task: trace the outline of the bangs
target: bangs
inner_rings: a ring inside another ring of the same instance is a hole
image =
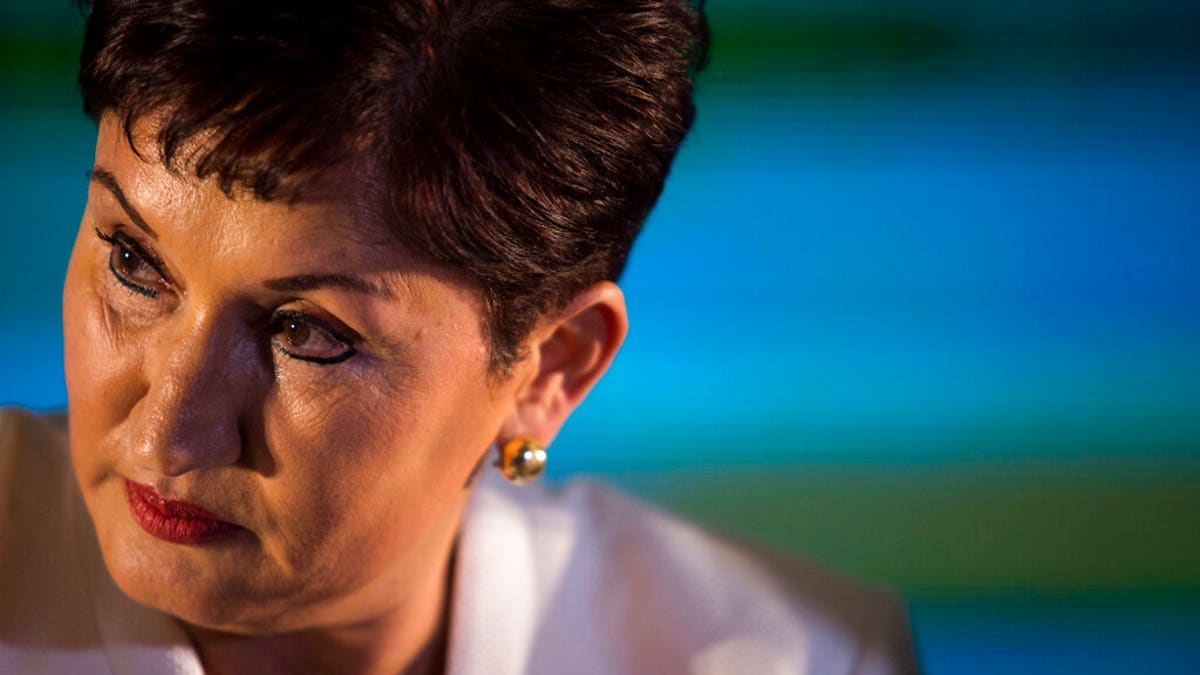
[[[685,0],[361,0],[97,0],[90,5],[79,76],[86,111],[95,119],[110,113],[120,117],[134,149],[133,124],[150,118],[159,161],[172,170],[216,180],[227,195],[244,190],[261,200],[295,199],[313,177],[348,161],[361,162],[373,173],[362,197],[411,252],[466,274],[483,292],[495,366],[500,369],[520,358],[519,345],[538,318],[590,284],[619,277],[640,227],[661,192],[674,155],[694,119],[693,79],[707,57],[707,25],[701,12]]]

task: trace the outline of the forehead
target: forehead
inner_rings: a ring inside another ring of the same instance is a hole
[[[154,237],[176,263],[210,278],[229,272],[228,283],[260,284],[263,279],[312,274],[342,274],[363,278],[402,302],[408,312],[439,311],[437,307],[456,306],[480,321],[483,314],[482,293],[464,272],[434,263],[404,245],[375,207],[379,193],[369,173],[351,165],[333,167],[305,182],[305,188],[289,200],[262,201],[246,191],[227,195],[215,179],[199,179],[190,171],[170,170],[159,161],[152,120],[134,125],[132,146],[118,117],[106,114],[101,120],[97,141],[95,169],[110,173],[126,199],[155,232]],[[125,206],[105,187],[92,180],[89,196],[117,217],[125,217]]]
[[[91,180],[88,211],[98,226],[136,225],[129,213],[133,209],[152,231],[154,252],[163,258],[171,274],[192,296],[214,301],[251,298],[266,304],[293,292],[299,282],[282,287],[277,280],[349,278],[366,282],[361,288],[382,289],[369,294],[337,290],[345,285],[328,286],[301,294],[331,309],[361,317],[380,344],[393,345],[414,334],[442,335],[438,343],[469,351],[482,367],[487,364],[483,292],[461,272],[416,255],[386,231],[361,204],[358,175],[338,168],[312,183],[315,188],[290,201],[260,201],[249,195],[226,195],[214,179],[198,179],[193,174],[171,171],[158,160],[152,143],[134,135],[137,152],[130,146],[119,120],[104,119],[97,142],[95,174],[100,169],[110,174],[122,197],[98,180]],[[437,358],[447,348],[425,349],[427,358]]]
[[[362,243],[388,244],[399,251],[402,247],[393,233],[376,214],[376,195],[367,171],[359,164],[348,162],[305,175],[287,177],[289,190],[281,191],[278,198],[267,200],[256,197],[249,188],[237,185],[227,194],[215,178],[197,178],[193,158],[201,154],[206,139],[201,133],[173,153],[177,161],[169,168],[162,163],[157,138],[158,120],[152,116],[137,120],[128,134],[117,115],[107,114],[101,117],[96,148],[96,166],[115,176],[123,191],[140,197],[139,206],[148,210],[166,212],[185,210],[199,218],[206,213],[222,213],[222,224],[258,225],[262,229],[278,221],[287,221],[293,230],[316,224]]]

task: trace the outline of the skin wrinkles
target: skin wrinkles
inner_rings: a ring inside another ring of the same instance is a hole
[[[515,366],[508,378],[491,377],[481,294],[455,273],[434,266],[390,243],[368,226],[373,215],[360,204],[322,200],[279,203],[227,198],[213,181],[198,181],[136,156],[112,116],[104,117],[97,141],[96,170],[64,285],[64,345],[73,465],[109,572],[119,587],[134,600],[180,618],[213,673],[300,664],[316,670],[397,672],[416,660],[444,630],[449,562],[472,475],[489,445],[522,432],[547,443],[607,366],[625,334],[624,303],[615,285],[594,288],[563,317],[541,323],[529,340],[530,359]],[[243,528],[227,539],[204,545],[171,544],[142,531],[130,513],[123,486],[126,479],[152,486],[168,498],[194,503]],[[284,338],[274,317],[280,311],[299,312],[354,335],[355,354],[341,363],[323,365],[285,356],[271,344]],[[121,283],[109,267],[114,248],[96,234],[124,231],[161,262],[167,276],[157,297],[141,295]],[[317,195],[354,195],[355,171],[331,171]],[[582,355],[558,360],[562,373],[542,372],[542,353]],[[131,225],[132,210],[153,234]],[[268,282],[290,278],[286,289]]]
[[[426,305],[430,300],[430,280],[424,276],[403,275],[390,270],[369,270],[380,278],[372,280],[347,275],[306,273],[262,282],[263,286],[295,300],[302,291],[311,291],[308,296],[319,297],[323,286],[357,289],[383,299],[401,298]],[[348,231],[352,243],[367,248],[394,248],[399,244],[393,235],[375,234],[382,227],[372,215],[360,215],[374,210],[363,205],[352,212],[349,219],[343,211],[330,207],[322,198],[312,206],[318,218],[344,222],[349,226],[338,229],[336,240],[340,245]],[[251,240],[265,250],[281,245],[282,239],[275,232],[259,233],[252,223],[234,219],[226,230],[229,236],[214,241],[224,247],[216,250],[215,255],[224,256],[245,248]],[[158,235],[125,194],[124,190],[107,169],[98,167],[88,174],[97,183],[104,187],[97,200],[112,200],[154,241]],[[356,311],[364,313],[370,330],[363,331],[374,346],[382,350],[396,352],[403,345],[400,341],[388,339],[396,330],[379,319],[387,315],[369,311],[385,306],[376,304],[349,307],[352,314]],[[437,270],[434,278],[465,286],[462,278],[446,270]],[[152,198],[148,201],[153,205],[164,205],[168,208],[180,208],[179,200]],[[323,249],[329,244],[319,239],[330,231],[321,230],[313,242],[315,249]],[[170,261],[159,255],[172,278],[179,277]],[[157,181],[147,180],[148,187],[157,193],[162,187],[160,176]],[[201,207],[210,202],[211,194],[201,197]],[[181,295],[187,295],[186,283],[179,283]],[[289,217],[300,209],[288,204]],[[172,194],[189,192],[171,189]],[[361,269],[362,261],[357,261],[356,269]],[[153,245],[145,247],[153,253]],[[355,177],[362,172],[356,169]]]
[[[326,439],[341,438],[348,447],[384,446],[381,433],[362,426],[362,415],[379,415],[396,403],[382,400],[412,381],[416,369],[427,379],[435,374],[434,362],[454,355],[453,346],[423,353],[417,363],[393,367],[381,361],[395,354],[376,354],[347,369],[352,377],[273,353],[269,369],[261,363],[260,349],[235,335],[238,315],[227,307],[258,284],[246,283],[255,266],[232,264],[249,246],[261,251],[262,243],[249,240],[251,213],[237,209],[223,195],[176,189],[172,175],[157,176],[125,158],[124,170],[109,168],[115,153],[98,151],[98,163],[121,181],[124,194],[157,234],[157,251],[181,291],[164,310],[153,309],[154,300],[143,299],[108,281],[99,292],[110,313],[102,325],[83,331],[114,347],[102,360],[112,364],[110,378],[137,401],[112,431],[111,449],[125,446],[132,468],[118,459],[108,461],[100,476],[135,471],[138,459],[157,454],[160,473],[185,477],[175,488],[182,494],[218,491],[196,487],[217,470],[207,465],[225,466],[240,443],[236,429],[242,402],[229,398],[229,390],[244,390],[246,398],[258,398],[264,410],[263,446],[275,449],[276,472],[314,485],[325,480],[324,469],[331,462],[353,463],[348,473],[366,472],[384,462],[378,450],[336,456]],[[277,590],[261,591],[262,579],[253,580],[265,597],[296,597],[298,588],[309,587],[314,578],[349,568],[343,558],[364,547],[338,531],[348,527],[345,503],[356,491],[357,484],[338,485],[324,493],[285,494],[281,479],[267,478],[257,487],[231,490],[249,495],[257,492],[280,506],[262,524],[266,562],[251,567],[282,577]],[[160,221],[188,222],[214,233],[203,241],[194,236],[174,242]],[[80,249],[93,248],[92,272],[104,279],[105,245],[81,227]],[[215,259],[231,259],[228,276],[219,283],[199,283],[206,276],[198,267]],[[215,432],[203,452],[184,449],[200,426]],[[491,441],[484,433],[461,460],[463,474]],[[400,397],[400,412],[426,413],[431,406],[449,401],[418,402]],[[332,539],[345,539],[345,546],[330,547],[330,559],[311,560],[313,547]],[[180,570],[203,577],[214,575],[182,552]],[[325,226],[308,233],[320,248],[336,228]],[[302,531],[287,528],[295,513],[312,514]],[[237,485],[246,472],[224,471],[223,484]],[[323,254],[316,262],[278,265],[307,271],[327,259]],[[434,303],[420,295],[408,298],[419,312]],[[471,317],[476,302],[459,298],[458,310]],[[192,261],[180,253],[197,247],[208,256]],[[363,583],[346,571],[333,583]],[[273,379],[270,396],[251,385]],[[452,379],[459,379],[467,368],[454,359]],[[285,219],[293,219],[301,208],[283,206]],[[282,245],[281,234],[264,239],[272,248]],[[370,383],[371,401],[364,400],[362,383]],[[433,463],[428,455],[416,458],[426,469]],[[435,317],[434,326],[461,326]],[[419,508],[416,499],[403,499],[405,508]],[[144,350],[128,349],[131,341],[150,346]],[[112,220],[113,208],[99,209]],[[376,496],[382,507],[392,500]],[[249,513],[245,519],[252,522],[260,514]],[[111,139],[101,132],[100,146]],[[121,382],[125,373],[141,373]],[[318,599],[324,594],[302,590]],[[132,356],[145,350],[145,360]],[[303,455],[287,448],[304,448]],[[453,288],[441,293],[462,294]]]

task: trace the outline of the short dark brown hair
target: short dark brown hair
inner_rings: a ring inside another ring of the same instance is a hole
[[[520,357],[519,346],[539,317],[590,284],[619,276],[634,238],[661,191],[671,162],[694,117],[693,80],[707,59],[708,27],[698,4],[683,0],[96,0],[81,3],[88,14],[79,78],[86,112],[95,119],[106,113],[119,115],[129,136],[135,121],[150,113],[164,114],[156,138],[164,165],[217,181],[228,195],[243,189],[264,200],[287,198],[289,185],[366,147],[383,187],[375,206],[406,248],[464,273],[482,289],[493,370],[503,372]],[[201,139],[199,151],[180,152],[186,143]]]

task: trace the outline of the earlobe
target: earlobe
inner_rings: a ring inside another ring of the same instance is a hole
[[[616,284],[606,281],[591,286],[577,294],[559,313],[543,324],[534,333],[534,343],[530,347],[532,374],[519,390],[512,417],[506,425],[505,433],[510,437],[520,434],[531,436],[548,445],[571,412],[578,406],[609,367],[628,331],[628,319],[623,293]]]

